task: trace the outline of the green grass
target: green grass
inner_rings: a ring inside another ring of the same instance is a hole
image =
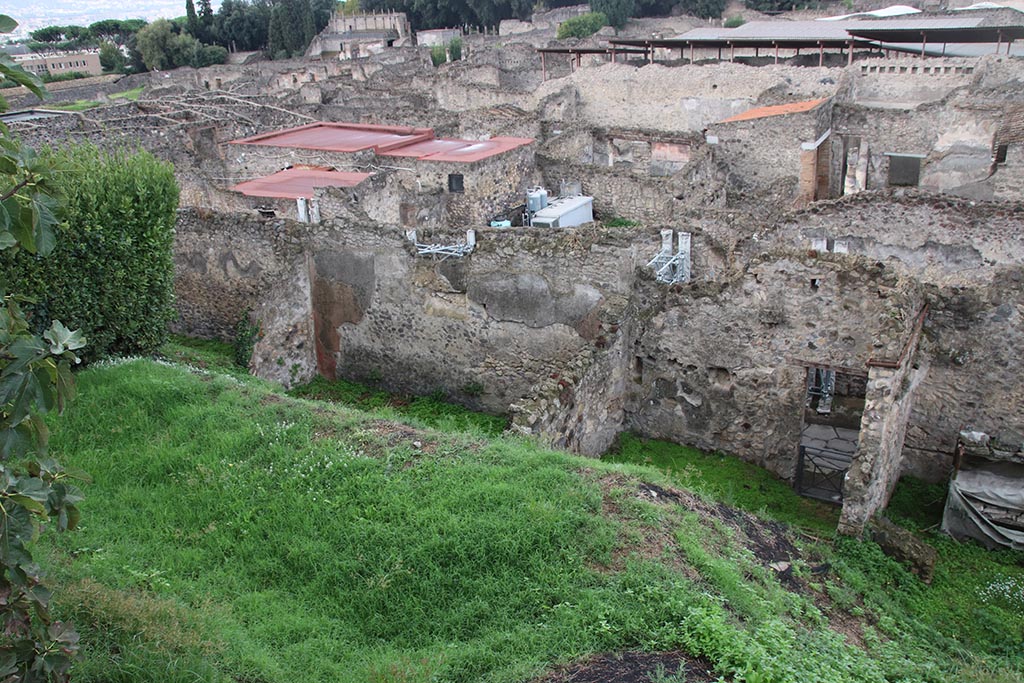
[[[343,380],[330,381],[318,376],[312,382],[294,389],[289,393],[293,396],[327,401],[381,414],[385,417],[400,417],[410,419],[422,425],[446,431],[468,431],[490,436],[499,436],[508,425],[508,417],[490,415],[472,411],[459,405],[447,402],[441,393],[421,397],[394,395],[360,383]]]
[[[628,433],[620,435],[616,446],[603,458],[613,462],[649,465],[665,472],[680,485],[731,505],[809,530],[818,535],[832,536],[839,520],[839,508],[794,495],[791,486],[763,469],[734,457],[719,453],[708,453],[692,448],[664,441],[644,439]]]
[[[137,101],[144,90],[144,85],[136,88],[116,93],[111,94],[108,96],[110,100],[124,99],[128,101]]]
[[[160,356],[175,362],[205,370],[209,370],[230,375],[239,378],[249,377],[248,369],[238,366],[234,359],[235,350],[232,344],[216,340],[208,340],[192,338],[176,335],[170,335],[169,339],[160,350]]]
[[[102,105],[99,101],[91,100],[78,100],[72,103],[64,103],[46,104],[47,109],[67,111],[85,111]]]
[[[676,474],[641,465],[602,462],[539,449],[530,442],[406,426],[346,406],[288,397],[264,381],[219,373],[224,347],[188,343],[177,347],[199,370],[144,360],[94,365],[79,375],[79,398],[65,417],[55,420],[51,449],[63,462],[91,473],[79,531],[43,537],[41,553],[57,583],[56,610],[81,628],[86,656],[75,672],[75,681],[333,682],[526,681],[553,665],[591,653],[629,649],[682,650],[705,657],[735,682],[1021,681],[1023,606],[999,596],[956,613],[996,577],[1024,581],[1019,554],[987,553],[974,546],[936,543],[942,559],[933,587],[924,586],[870,543],[850,540],[805,542],[793,571],[805,582],[802,591],[788,590],[749,548],[749,539],[713,503],[692,510],[638,496],[638,480],[669,487]],[[800,501],[785,503],[783,490],[755,490],[769,502],[799,519]],[[829,626],[857,618],[864,648],[854,646]],[[724,472],[699,479],[706,497],[725,484]],[[733,502],[747,504],[743,486],[726,492]],[[822,575],[810,570],[826,563],[833,567]],[[941,604],[954,604],[952,615],[942,615]]]

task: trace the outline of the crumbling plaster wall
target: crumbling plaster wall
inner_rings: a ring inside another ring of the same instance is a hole
[[[236,325],[247,311],[256,309],[266,298],[274,298],[280,293],[279,284],[303,253],[304,233],[299,225],[279,220],[261,219],[254,214],[226,214],[194,209],[183,209],[178,212],[174,245],[176,305],[179,317],[172,325],[172,331],[225,340],[234,339]]]
[[[940,480],[950,468],[957,433],[967,424],[1012,425],[1019,421],[1020,378],[1024,376],[1024,360],[1018,350],[1024,334],[1024,238],[1024,210],[1019,203],[982,203],[952,197],[898,190],[887,193],[863,193],[832,202],[820,203],[782,223],[779,236],[796,248],[809,248],[811,238],[845,239],[851,253],[884,263],[887,267],[921,281],[929,307],[919,357],[931,367],[916,391],[906,433],[904,471],[929,480]]]
[[[717,136],[719,142],[711,147],[716,160],[729,167],[730,186],[737,188],[754,188],[768,186],[783,181],[786,186],[791,187],[790,202],[796,198],[801,170],[801,144],[814,143],[829,127],[822,125],[823,114],[830,114],[831,102],[825,102],[814,111],[743,121],[713,124],[709,128],[709,133]]]
[[[882,108],[896,107],[910,109],[922,104],[941,101],[959,88],[971,85],[982,78],[977,59],[942,59],[930,58],[925,61],[905,56],[891,59],[875,58],[858,62],[853,70],[849,98],[861,105]]]
[[[927,373],[927,365],[917,365],[915,348],[911,350],[898,368],[870,367],[863,415],[857,449],[843,485],[843,506],[839,526],[840,532],[859,536],[875,512],[885,507],[902,472],[905,434],[916,394]]]
[[[752,67],[739,64],[721,63],[711,68],[697,65],[668,67],[656,64],[639,67],[617,63],[610,63],[602,66],[577,70],[570,77],[546,81],[536,92],[538,103],[556,94],[562,98],[577,98],[578,106],[564,110],[548,105],[545,110],[547,120],[566,120],[559,115],[578,115],[578,121],[590,126],[610,128],[644,129],[672,134],[699,131],[711,124],[765,103],[831,97],[842,74],[842,69],[813,68],[795,69],[780,66]]]
[[[870,356],[892,354],[902,343],[902,325],[893,326],[893,320],[904,320],[915,299],[915,286],[888,269],[854,257],[782,251],[756,257],[737,277],[722,283],[698,283],[677,289],[651,284],[642,290],[647,298],[637,306],[638,331],[633,350],[634,362],[626,424],[642,434],[736,454],[788,478],[793,472],[806,387],[807,365],[862,368]]]
[[[315,369],[340,377],[380,380],[385,387],[424,394],[441,389],[478,407],[501,413],[552,374],[560,372],[589,349],[605,348],[614,337],[630,295],[638,253],[627,238],[595,227],[554,232],[485,230],[479,234],[476,251],[469,257],[439,261],[417,257],[402,230],[379,227],[348,213],[338,222],[310,226],[233,214],[221,215],[182,211],[176,253],[181,332],[228,338],[244,311],[252,309],[264,332],[254,351],[254,370],[287,384],[307,380]],[[464,235],[431,234],[431,242],[458,242]]]
[[[928,104],[912,109],[883,109],[848,106],[837,107],[834,128],[837,135],[866,140],[870,150],[867,189],[882,189],[889,185],[889,153],[922,155],[919,186],[923,189],[944,192],[984,180],[989,176],[992,159],[992,143],[999,124],[998,114],[937,104]]]
[[[603,234],[592,230],[541,234],[536,231],[480,231],[475,252],[466,258],[441,261],[416,257],[400,232],[347,225],[339,229],[325,229],[315,259],[314,302],[319,287],[354,288],[359,295],[334,297],[335,301],[353,300],[344,314],[321,314],[338,336],[334,356],[337,375],[364,379],[382,375],[385,386],[420,393],[441,389],[474,405],[494,411],[504,411],[544,378],[559,371],[588,347],[606,343],[605,327],[616,324],[628,298],[635,256],[629,243],[605,245]],[[431,235],[431,242],[459,242],[460,236]],[[348,259],[363,262],[359,269],[338,267]],[[365,273],[360,283],[351,282],[345,271]],[[476,384],[480,391],[466,389]]]

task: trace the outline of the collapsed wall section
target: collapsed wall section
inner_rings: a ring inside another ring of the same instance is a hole
[[[627,426],[645,435],[732,453],[788,478],[793,476],[805,397],[807,367],[861,368],[876,349],[875,344],[890,319],[906,316],[903,299],[891,295],[912,286],[882,266],[854,258],[829,254],[782,252],[761,254],[736,278],[722,283],[698,283],[675,290],[651,283],[642,288],[644,298],[637,306],[638,332],[634,343]]]
[[[902,473],[904,441],[916,394],[927,373],[927,364],[918,360],[917,345],[926,310],[922,310],[907,342],[906,348],[900,360],[894,363],[869,363],[868,381],[857,449],[843,485],[843,507],[839,525],[839,532],[859,536],[873,514],[887,505],[893,490]]]

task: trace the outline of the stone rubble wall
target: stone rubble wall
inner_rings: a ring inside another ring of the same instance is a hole
[[[915,396],[927,373],[927,364],[916,364],[917,352],[913,349],[899,368],[870,367],[864,411],[857,449],[843,485],[843,507],[839,525],[839,532],[858,536],[875,513],[885,507],[902,472],[904,439]]]
[[[906,318],[916,294],[915,285],[861,258],[776,251],[759,257],[731,282],[698,283],[676,290],[652,283],[643,289],[650,299],[638,306],[639,328],[633,350],[633,376],[627,426],[645,435],[733,453],[788,478],[793,473],[806,387],[806,365],[861,368],[870,356],[887,354],[901,344],[903,326],[891,329],[893,318]]]
[[[280,280],[286,277],[303,255],[305,238],[301,226],[279,220],[263,220],[254,215],[216,213],[184,208],[178,214],[175,237],[175,295],[179,318],[170,326],[174,332],[224,340],[233,340],[236,326],[246,312],[258,308],[267,298],[272,299],[280,294]]]

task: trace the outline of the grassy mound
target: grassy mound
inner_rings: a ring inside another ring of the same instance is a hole
[[[412,418],[405,424],[342,406],[290,397],[264,382],[219,373],[214,348],[204,370],[142,359],[95,366],[79,375],[79,399],[56,427],[51,447],[62,461],[91,473],[81,530],[45,540],[48,568],[58,585],[58,610],[82,630],[86,657],[76,670],[76,681],[410,681],[529,681],[599,652],[683,652],[736,681],[1020,681],[1024,600],[991,587],[1024,584],[1020,558],[934,539],[943,556],[933,587],[924,586],[870,543],[805,536],[715,500],[713,485],[699,495],[681,488],[675,475],[646,466],[600,462],[540,449],[525,440],[489,437],[485,431],[442,432]],[[816,511],[802,527],[822,528]],[[788,514],[800,515],[799,500]]]

